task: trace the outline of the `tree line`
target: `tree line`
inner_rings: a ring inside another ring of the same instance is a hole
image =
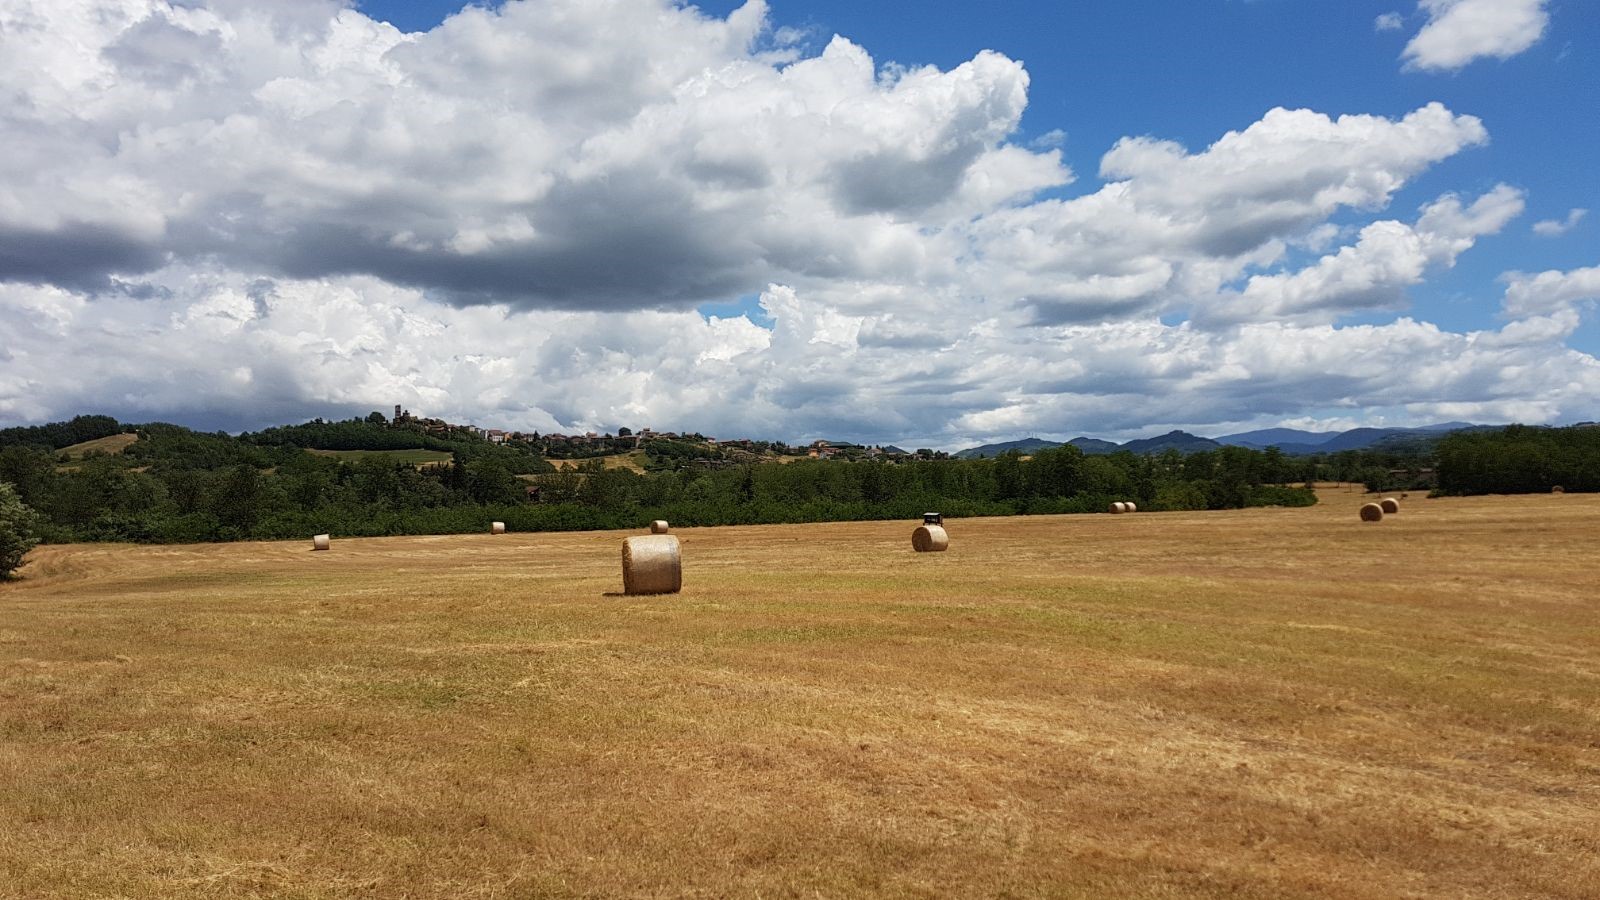
[[[1451,434],[1432,444],[1291,458],[1277,451],[1230,447],[1194,453],[1086,455],[1072,445],[987,459],[806,460],[711,467],[700,465],[718,452],[699,441],[645,441],[645,471],[605,467],[599,458],[561,471],[526,443],[494,444],[466,431],[439,437],[391,427],[376,416],[339,422],[312,422],[232,436],[163,423],[125,425],[106,415],[0,431],[0,559],[18,560],[32,541],[188,542],[300,538],[319,531],[351,536],[475,532],[497,519],[516,531],[633,528],[660,517],[687,526],[914,518],[929,510],[952,516],[1101,512],[1114,500],[1132,500],[1148,511],[1314,504],[1310,481],[1361,481],[1373,490],[1431,487],[1444,494],[1600,491],[1600,427],[1509,427],[1502,430]],[[120,433],[138,436],[119,454],[62,454],[64,448]],[[442,463],[417,465],[384,454],[395,450],[436,450],[450,454]],[[318,455],[309,450],[361,451],[346,457]]]
[[[1600,492],[1600,426],[1590,425],[1562,428],[1512,426],[1495,432],[1455,433],[1443,438],[1436,447],[1439,493],[1449,495],[1547,493],[1557,486],[1569,492]]]
[[[561,472],[529,448],[491,443],[467,434],[441,438],[407,432],[396,447],[395,431],[376,421],[314,422],[233,436],[160,423],[132,426],[97,420],[0,433],[0,480],[12,484],[19,500],[38,514],[37,534],[48,542],[92,541],[185,542],[295,538],[318,532],[359,535],[474,532],[499,519],[515,530],[630,528],[661,517],[685,526],[917,517],[930,509],[954,516],[1103,511],[1112,500],[1134,500],[1148,510],[1311,504],[1311,491],[1286,485],[1303,474],[1302,464],[1275,452],[1232,448],[1194,454],[1086,456],[1070,445],[1023,458],[1013,454],[989,460],[800,461],[711,467],[696,465],[704,451],[647,441],[648,472],[606,467],[597,459]],[[108,432],[138,435],[121,454],[60,454],[70,438],[101,438]],[[447,451],[449,459],[433,465],[404,464],[379,452],[342,457],[313,454],[308,449]]]

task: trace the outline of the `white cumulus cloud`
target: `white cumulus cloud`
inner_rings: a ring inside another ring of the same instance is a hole
[[[0,423],[35,422],[89,411],[234,429],[404,405],[420,413],[503,427],[561,431],[651,426],[731,436],[830,437],[948,447],[1025,431],[1116,434],[1153,427],[1213,428],[1312,417],[1596,417],[1600,365],[1566,346],[1584,311],[1584,271],[1511,277],[1504,302],[1514,320],[1497,331],[1454,333],[1411,318],[1349,326],[1348,316],[1403,311],[1408,293],[1521,213],[1523,194],[1504,185],[1474,198],[1440,197],[1407,221],[1386,212],[1396,195],[1437,164],[1487,142],[1484,123],[1435,102],[1392,117],[1274,108],[1193,150],[1157,135],[1131,135],[1106,148],[1091,183],[1078,186],[1059,149],[1065,129],[1031,142],[1018,137],[1031,79],[1019,61],[986,49],[949,68],[883,64],[845,36],[813,44],[774,24],[760,0],[719,18],[667,0],[532,0],[465,9],[430,31],[406,35],[334,0],[6,0],[0,13],[0,347]],[[753,316],[703,316],[695,308],[739,301]],[[1430,28],[1452,11],[1434,3]]]
[[[1549,21],[1548,0],[1419,0],[1419,10],[1427,16],[1427,22],[1405,47],[1402,56],[1408,68],[1432,71],[1451,71],[1459,69],[1478,59],[1488,57],[1506,59],[1525,51],[1541,38]]]
[[[1435,267],[1448,267],[1481,236],[1497,233],[1524,209],[1523,193],[1503,184],[1464,207],[1459,198],[1449,195],[1425,207],[1415,226],[1387,220],[1364,226],[1357,242],[1319,260],[1316,264],[1291,273],[1252,276],[1242,293],[1228,297],[1215,314],[1216,318],[1255,320],[1267,318],[1330,321],[1346,313],[1396,308],[1403,305],[1405,289],[1421,282],[1426,271]]]
[[[1551,270],[1535,274],[1512,272],[1504,276],[1507,286],[1503,302],[1503,310],[1509,317],[1520,318],[1567,311],[1576,303],[1600,299],[1600,266],[1565,271]]]
[[[1588,212],[1586,208],[1572,208],[1563,219],[1542,220],[1534,223],[1532,227],[1533,232],[1542,237],[1558,237],[1571,231],[1584,219]]]

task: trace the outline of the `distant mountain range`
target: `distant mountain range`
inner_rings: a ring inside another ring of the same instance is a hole
[[[1493,430],[1504,426],[1490,426],[1461,422],[1450,422],[1412,428],[1359,428],[1341,432],[1316,432],[1286,428],[1274,428],[1227,435],[1211,439],[1176,430],[1160,437],[1133,440],[1122,444],[1086,437],[1075,438],[1065,443],[1078,447],[1084,454],[1103,454],[1124,450],[1140,454],[1160,453],[1172,448],[1188,454],[1232,445],[1260,450],[1276,445],[1284,454],[1301,455],[1365,449],[1397,449],[1431,440],[1450,432],[1464,430]],[[983,445],[958,452],[956,457],[968,459],[993,457],[1014,450],[1025,455],[1041,449],[1062,446],[1062,443],[1035,438]]]
[[[980,446],[963,450],[954,455],[958,458],[970,459],[992,457],[1014,451],[1027,455],[1039,450],[1061,446],[1062,443],[1034,438],[1018,440]],[[1085,453],[1094,452],[1083,447]],[[1079,437],[1079,441],[1091,440]],[[1096,441],[1094,443],[1100,444],[1108,442]]]

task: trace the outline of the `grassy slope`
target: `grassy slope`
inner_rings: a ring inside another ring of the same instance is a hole
[[[645,471],[644,465],[648,458],[647,453],[641,449],[627,453],[600,457],[606,469],[626,468],[641,473]],[[558,470],[567,469],[575,469],[584,464],[591,462],[593,458],[584,459],[551,459],[550,461]]]
[[[1356,520],[1357,493],[1328,492],[1319,508],[951,521],[950,553],[911,554],[908,522],[683,530],[686,592],[673,598],[618,597],[618,533],[337,540],[328,554],[298,542],[178,547],[41,547],[0,600],[0,822],[0,896],[301,896],[926,895],[1329,897],[1591,897],[1600,895],[1600,626],[1591,563],[1600,524],[1600,496],[1407,500],[1402,513],[1374,526]]]
[[[56,453],[65,454],[71,458],[80,459],[90,452],[98,452],[113,455],[120,454],[129,446],[138,440],[137,434],[117,434],[72,445],[61,449]]]

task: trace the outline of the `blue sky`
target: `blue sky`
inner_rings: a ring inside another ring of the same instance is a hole
[[[0,237],[0,426],[94,412],[233,429],[392,407],[502,427],[565,431],[647,426],[791,439],[822,437],[950,448],[1026,434],[1131,438],[1178,428],[1209,434],[1283,425],[1321,430],[1453,420],[1558,423],[1600,418],[1600,21],[1589,0],[1104,0],[1100,2],[708,2],[692,8],[666,0],[524,0],[486,7],[428,0],[287,0],[269,5],[213,0],[12,0],[7,11],[22,27],[0,30]]]

